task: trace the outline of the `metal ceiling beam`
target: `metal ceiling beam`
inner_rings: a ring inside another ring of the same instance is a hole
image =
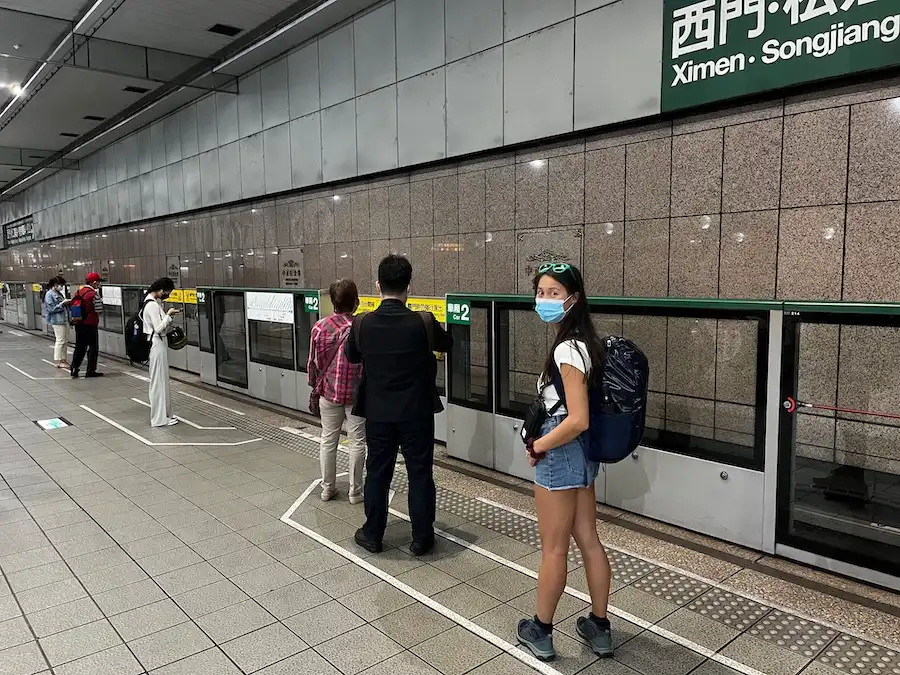
[[[161,84],[173,83],[207,92],[236,93],[230,89],[206,86],[184,80],[178,76],[187,69],[203,65],[210,69],[216,65],[217,61],[172,52],[98,38],[75,35],[74,42],[78,45],[65,60],[41,59],[23,56],[16,53],[0,53],[0,62],[5,59],[48,65],[55,69],[66,68],[133,78]]]
[[[10,147],[0,147],[0,165],[7,167],[29,169],[36,168],[51,157],[55,153],[52,151]],[[48,168],[65,169],[79,169],[79,161],[61,158],[46,165]]]

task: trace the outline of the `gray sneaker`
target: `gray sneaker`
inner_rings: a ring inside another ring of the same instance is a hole
[[[579,636],[589,644],[592,650],[598,657],[605,658],[612,657],[614,653],[612,645],[611,629],[603,630],[592,620],[588,617],[578,617],[576,624],[576,629]]]
[[[519,643],[528,649],[537,658],[542,661],[549,661],[555,659],[556,653],[553,644],[552,633],[548,633],[543,629],[532,619],[524,619],[519,622],[517,633]]]

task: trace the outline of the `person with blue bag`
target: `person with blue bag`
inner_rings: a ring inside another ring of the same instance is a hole
[[[536,312],[544,322],[557,327],[557,333],[538,382],[538,395],[525,416],[522,432],[529,464],[535,468],[535,500],[542,546],[535,617],[520,621],[517,632],[519,642],[540,659],[548,662],[557,656],[553,644],[553,617],[567,583],[569,544],[573,537],[582,554],[592,604],[590,614],[577,619],[576,631],[598,657],[613,657],[611,626],[607,616],[611,579],[610,562],[596,530],[596,501],[594,485],[601,464],[622,460],[640,442],[645,418],[648,370],[646,358],[635,345],[621,338],[599,338],[593,323],[582,276],[576,266],[566,263],[546,263],[539,266],[534,282]]]
[[[64,368],[69,369],[69,364],[67,360],[69,328],[69,314],[68,307],[70,300],[65,297],[65,291],[66,281],[60,276],[55,276],[48,282],[48,289],[44,297],[45,319],[53,331],[55,340],[54,347],[54,362],[57,368]]]

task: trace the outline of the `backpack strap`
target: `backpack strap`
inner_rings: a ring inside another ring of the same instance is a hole
[[[358,352],[360,350],[360,340],[362,324],[365,318],[368,314],[368,312],[354,318],[351,330],[353,335],[354,343]]]
[[[434,324],[433,313],[426,311],[420,311],[418,314],[423,322],[425,327],[428,341],[429,350],[433,352],[434,340]]]
[[[560,370],[554,361],[551,376],[551,383],[556,389],[559,399],[552,409],[548,411],[548,416],[553,416],[562,406],[566,405],[565,391]]]

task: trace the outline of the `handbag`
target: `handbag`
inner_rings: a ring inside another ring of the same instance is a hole
[[[324,367],[317,372],[316,384],[310,394],[309,399],[309,407],[311,414],[317,417],[321,416],[320,400],[322,391],[322,385],[324,381],[324,377],[339,352],[343,347],[349,332],[348,328],[339,339],[336,346]]]
[[[520,434],[522,441],[527,445],[540,437],[541,431],[545,421],[556,414],[562,406],[562,398],[547,412],[543,398],[543,389],[551,385],[544,385],[541,391],[530,405],[526,411]]]

